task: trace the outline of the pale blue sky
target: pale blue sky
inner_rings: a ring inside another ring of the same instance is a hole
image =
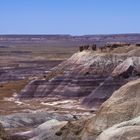
[[[105,34],[128,33],[140,33],[140,0],[0,0],[0,34],[69,34],[74,35],[95,34]]]

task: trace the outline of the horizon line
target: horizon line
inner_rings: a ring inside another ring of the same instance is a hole
[[[44,36],[42,35],[47,36],[58,36],[56,35],[63,36],[98,36],[111,35],[140,35],[140,33],[114,33],[108,34],[110,33],[96,34],[82,34],[80,35],[76,34],[78,35],[70,34],[60,34],[62,33],[58,34],[43,34],[45,33],[41,34],[29,34],[31,33],[24,34],[20,34],[16,33],[14,34],[8,33],[10,34],[0,34],[0,36],[15,36],[15,35],[19,36],[23,35],[24,36]]]

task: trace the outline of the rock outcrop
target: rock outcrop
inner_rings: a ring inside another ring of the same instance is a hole
[[[21,136],[25,136],[29,138],[27,139],[34,140],[40,140],[53,139],[53,137],[55,137],[59,138],[58,136],[62,134],[57,132],[68,123],[66,122],[68,121],[60,121],[53,119],[54,120],[50,120],[40,125],[36,128],[30,131],[25,132],[17,134],[17,135]]]
[[[140,75],[140,57],[131,57],[127,59],[122,63],[116,67],[112,73],[113,78],[114,77],[123,76],[125,78],[129,78],[131,76],[135,76]]]
[[[106,129],[113,126],[113,125],[118,124],[124,121],[128,121],[137,117],[140,115],[140,101],[139,103],[140,97],[140,79],[134,81],[132,81],[127,84],[123,86],[118,90],[114,92],[112,96],[102,105],[97,113],[96,117],[92,119],[88,125],[85,128],[83,137],[84,137],[88,140],[88,137],[89,135],[93,137],[97,136]]]
[[[97,137],[97,140],[139,140],[140,138],[140,133],[139,135],[140,129],[140,116],[136,118],[129,121],[126,121],[119,124],[115,125],[110,128],[109,128],[101,133],[99,137]]]

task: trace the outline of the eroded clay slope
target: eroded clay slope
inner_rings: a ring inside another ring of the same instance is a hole
[[[46,75],[45,79],[37,80],[33,81],[22,90],[20,94],[20,98],[28,98],[41,97],[52,96],[73,97],[83,97],[88,95],[106,79],[117,65],[121,63],[126,57],[127,56],[114,54],[106,53],[94,53],[90,51],[82,51],[84,52],[79,52],[74,54],[71,58],[64,62],[59,65],[53,69]]]

